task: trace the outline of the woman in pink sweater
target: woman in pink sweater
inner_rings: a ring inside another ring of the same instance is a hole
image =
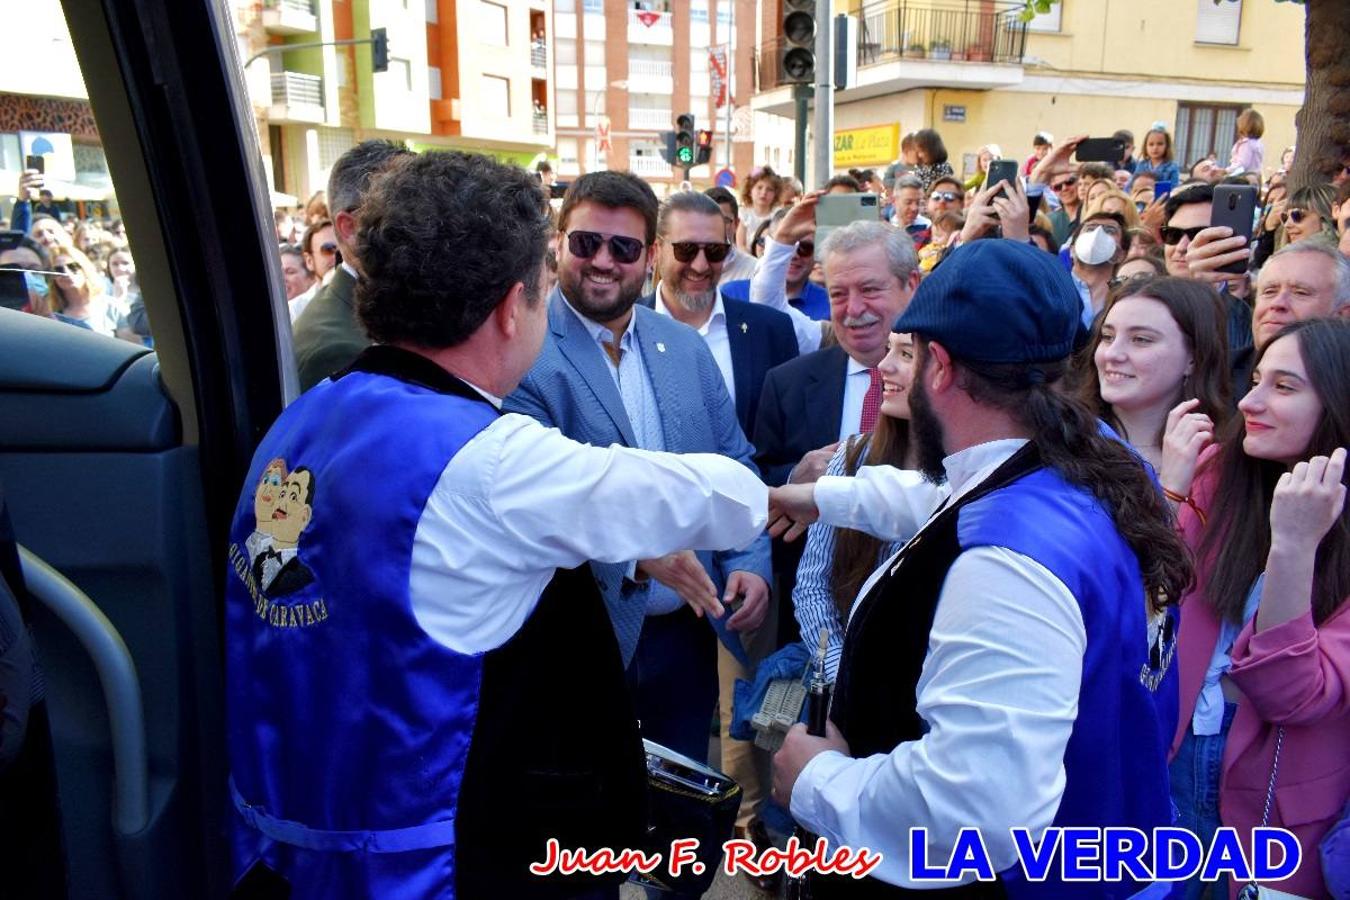
[[[1260,825],[1273,769],[1277,778],[1267,824],[1290,829],[1299,839],[1303,859],[1294,877],[1272,887],[1307,897],[1325,897],[1317,844],[1339,817],[1350,793],[1350,519],[1344,481],[1350,429],[1350,320],[1320,319],[1287,326],[1261,353],[1237,418],[1220,444],[1203,451],[1208,435],[1180,420],[1167,436],[1174,452],[1198,457],[1198,472],[1188,492],[1174,492],[1183,532],[1197,555],[1197,584],[1182,600],[1179,641],[1180,719],[1173,746],[1172,783],[1182,825],[1204,833],[1220,825],[1236,827],[1250,853],[1250,829]],[[1242,885],[1229,884],[1233,897]]]

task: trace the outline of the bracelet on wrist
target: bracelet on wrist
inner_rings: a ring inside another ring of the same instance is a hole
[[[1202,526],[1207,525],[1207,517],[1195,502],[1189,495],[1184,495],[1163,486],[1164,496],[1169,500],[1178,504],[1190,507],[1196,515]]]

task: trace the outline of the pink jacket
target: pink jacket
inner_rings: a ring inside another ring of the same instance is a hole
[[[1229,676],[1243,694],[1226,742],[1220,788],[1220,816],[1223,824],[1237,828],[1250,852],[1250,830],[1260,825],[1271,772],[1278,724],[1285,729],[1275,793],[1268,824],[1287,828],[1296,835],[1304,853],[1300,867],[1291,879],[1271,886],[1307,897],[1326,896],[1317,851],[1320,840],[1336,822],[1350,794],[1350,605],[1349,601],[1317,628],[1310,613],[1257,634],[1249,622],[1235,642]],[[1205,672],[1218,638],[1220,623],[1197,588],[1183,597],[1178,647],[1180,715],[1172,750],[1174,756],[1189,727]],[[1183,506],[1179,519],[1182,532],[1192,550],[1198,547],[1201,528],[1193,511]],[[1213,493],[1213,470],[1200,476],[1192,492],[1203,509]],[[1197,571],[1197,585],[1204,586],[1209,573]],[[1231,886],[1234,898],[1240,885]]]

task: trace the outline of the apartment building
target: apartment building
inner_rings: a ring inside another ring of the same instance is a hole
[[[716,108],[714,68],[709,49],[728,45],[732,101],[747,106],[754,87],[753,53],[758,24],[756,0],[646,0],[636,3],[623,0],[551,0],[555,31],[552,41],[556,95],[557,171],[562,179],[601,169],[630,169],[664,192],[683,177],[661,158],[660,132],[672,130],[675,117],[688,111],[695,115],[698,128],[715,130],[712,162],[692,169],[691,178],[698,185],[710,184],[716,171],[727,165],[727,107]],[[744,113],[733,126],[731,168],[744,174],[755,162],[753,135]]]
[[[1060,139],[1081,133],[1104,137],[1121,128],[1131,129],[1139,142],[1152,123],[1164,121],[1174,137],[1181,167],[1212,152],[1225,161],[1236,136],[1236,114],[1254,105],[1265,116],[1266,167],[1277,164],[1282,149],[1295,143],[1294,116],[1302,103],[1304,83],[1304,8],[1262,0],[1116,0],[1063,0],[1028,24],[1020,21],[1021,0],[846,0],[835,7],[859,18],[858,85],[835,96],[836,167],[885,164],[899,155],[892,136],[930,126],[941,131],[957,172],[971,171],[980,146],[996,142],[1008,157],[1026,158],[1035,132],[1047,131]],[[780,26],[776,3],[765,2],[761,20],[763,39],[757,53],[758,92],[753,103],[757,111],[791,116],[791,87],[780,84],[778,58]]]
[[[405,141],[414,149],[461,148],[484,152],[525,165],[554,146],[553,95],[549,41],[553,28],[550,0],[265,0],[261,3],[236,0],[236,23],[242,60],[251,60],[245,71],[265,161],[270,169],[276,201],[303,200],[324,186],[335,159],[356,143],[374,136]],[[374,73],[370,45],[334,46],[333,42],[368,39],[375,28],[386,28],[389,47],[388,70]]]

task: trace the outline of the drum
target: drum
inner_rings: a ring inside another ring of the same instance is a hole
[[[725,774],[658,744],[644,739],[649,786],[649,816],[645,852],[660,855],[663,863],[648,875],[635,874],[631,880],[642,885],[683,892],[702,893],[710,887],[722,862],[723,846],[732,836],[742,796],[741,787]],[[701,874],[692,862],[684,865],[678,875],[672,877],[668,869],[672,842],[693,838],[700,841],[694,855],[702,865]]]

